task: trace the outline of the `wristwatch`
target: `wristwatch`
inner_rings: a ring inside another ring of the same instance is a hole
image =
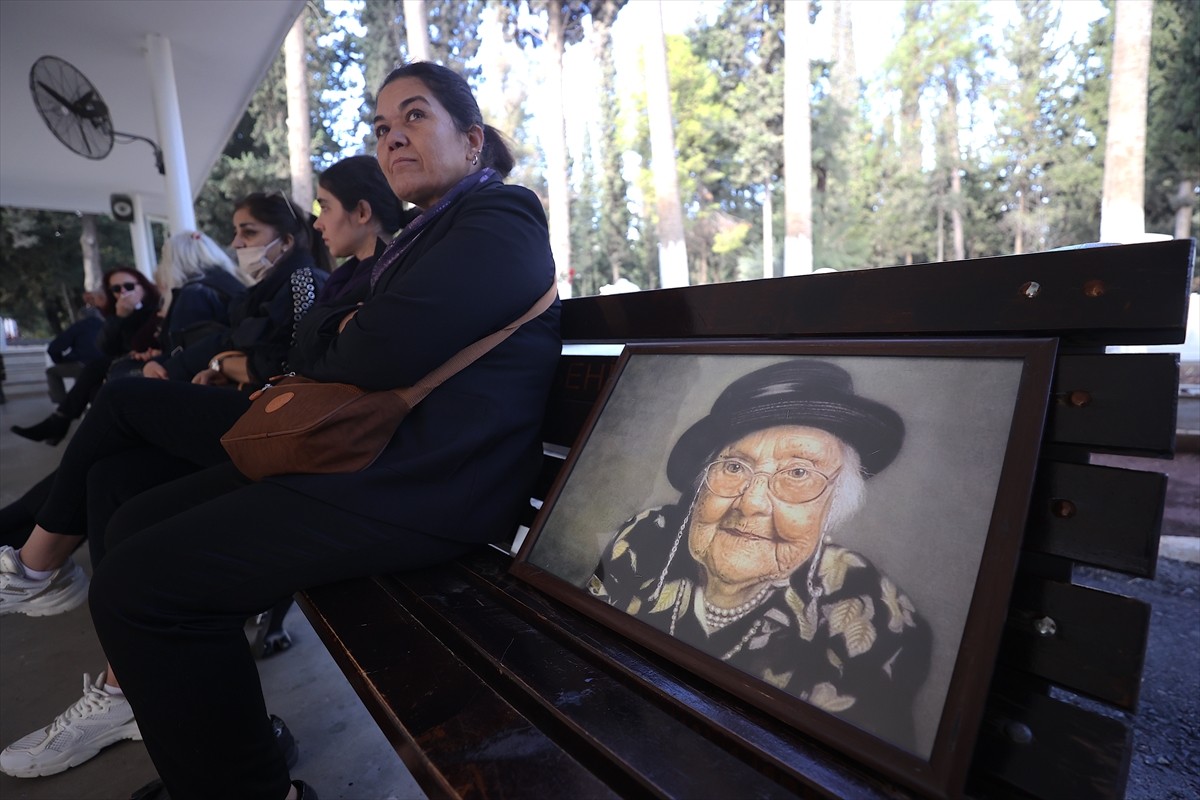
[[[233,354],[227,353],[222,353],[214,357],[210,362],[209,369],[215,372],[223,374],[221,368],[222,363],[225,359],[230,357]]]

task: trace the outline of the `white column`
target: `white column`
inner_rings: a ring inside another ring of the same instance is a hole
[[[140,194],[133,194],[134,218],[130,225],[131,241],[137,270],[153,281],[155,271],[157,267],[157,258],[154,250],[152,233],[148,219],[144,212],[144,207]]]
[[[169,227],[172,233],[196,228],[191,186],[187,170],[186,153],[170,41],[162,35],[151,33],[146,36],[146,55],[153,96],[159,142],[163,152],[165,172]]]

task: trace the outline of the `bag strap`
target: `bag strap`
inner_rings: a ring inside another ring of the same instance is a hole
[[[455,374],[468,366],[513,334],[520,326],[538,316],[548,309],[557,297],[557,285],[553,282],[548,290],[528,311],[508,325],[477,341],[460,351],[412,386],[393,390],[410,408],[414,407],[434,389]]]

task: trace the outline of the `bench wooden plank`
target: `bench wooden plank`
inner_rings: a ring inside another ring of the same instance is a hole
[[[615,342],[705,337],[817,337],[1005,334],[1031,336],[1062,336],[1077,344],[1130,344],[1183,342],[1186,327],[1188,283],[1195,245],[1193,239],[1056,252],[742,282],[570,299],[563,304],[562,331],[564,341]],[[1040,284],[1036,295],[1029,298],[1029,283]]]
[[[1060,463],[1043,460],[1039,467],[1031,502],[1031,509],[1024,548],[1100,567],[1148,578],[1154,577],[1167,483],[1166,474],[1129,470],[1096,465]]]
[[[576,613],[548,602],[543,596],[507,574],[507,560],[496,553],[482,553],[443,570],[415,572],[390,577],[409,594],[408,607],[422,604],[421,618],[434,618],[463,638],[459,644],[482,655],[523,693],[551,712],[607,759],[610,771],[626,771],[642,790],[661,797],[690,797],[702,786],[715,797],[782,797],[815,796],[878,798],[904,796],[840,757],[806,740],[789,728]],[[659,703],[646,703],[645,689],[650,688]]]
[[[1149,629],[1150,606],[1140,601],[1076,585],[1035,579],[1021,579],[1014,587],[1000,655],[1000,662],[1054,682],[1060,686],[1131,711],[1136,708]]]
[[[1105,452],[1123,452],[1154,456],[1169,456],[1174,451],[1179,379],[1178,355],[1166,353],[1062,356],[1056,369],[1054,387],[1055,401],[1048,410],[1048,441],[1086,447]]]
[[[433,798],[613,797],[614,793],[547,734],[525,718],[405,610],[378,580],[363,580],[317,587],[296,595],[299,604],[388,739],[424,791]]]
[[[1043,689],[1002,674],[994,681],[974,757],[972,771],[977,776],[1040,798],[1070,798],[1074,800],[1105,800],[1124,797],[1128,774],[1132,732],[1124,721],[1096,713],[1067,702],[1046,696]],[[1010,793],[980,792],[981,797],[1005,796]]]

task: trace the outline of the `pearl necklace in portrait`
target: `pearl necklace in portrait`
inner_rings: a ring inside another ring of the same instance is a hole
[[[706,625],[711,629],[718,630],[745,617],[766,600],[776,587],[772,583],[767,583],[749,600],[733,608],[723,608],[713,605],[706,597],[703,601]]]

